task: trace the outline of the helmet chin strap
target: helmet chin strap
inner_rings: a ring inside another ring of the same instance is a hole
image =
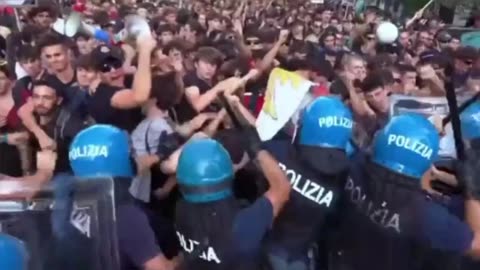
[[[341,174],[347,170],[348,166],[347,158],[344,152],[344,158],[336,154],[341,150],[312,146],[306,146],[298,145],[296,148],[296,152],[298,156],[301,163],[305,165],[317,173],[329,176],[335,176]],[[312,159],[309,157],[305,156],[303,149],[308,148],[316,149],[319,153],[319,158]]]
[[[302,163],[315,172],[327,175],[335,175],[340,173],[346,170],[347,166],[339,162],[332,162],[325,160],[318,162],[320,158],[312,160],[304,155],[303,152],[304,152],[302,148],[318,148],[319,151],[336,151],[335,149],[331,149],[327,148],[312,146],[305,146],[300,144],[300,132],[302,124],[299,120],[294,131],[291,142],[294,146],[295,154]]]
[[[419,184],[419,180],[417,181],[412,178],[390,170],[379,165],[375,163],[370,159],[367,164],[367,169],[366,171],[370,178],[376,181],[385,183],[389,182],[402,187],[412,190],[420,191],[421,189]]]

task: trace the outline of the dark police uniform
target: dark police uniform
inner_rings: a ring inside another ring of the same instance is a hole
[[[357,153],[352,164],[351,175],[345,186],[346,198],[346,208],[343,212],[339,235],[341,262],[345,269],[395,270],[396,269],[422,269],[422,264],[425,257],[432,249],[460,255],[470,249],[473,236],[471,229],[457,217],[449,211],[445,204],[429,196],[420,189],[418,181],[413,181],[399,175],[392,176],[391,172],[370,162],[364,153]]]
[[[338,204],[346,178],[346,174],[337,176],[329,177],[316,173],[308,167],[300,163],[296,151],[295,146],[288,141],[280,140],[282,141],[267,141],[264,146],[279,162],[280,167],[284,170],[287,176],[290,180],[293,191],[288,202],[276,220],[267,242],[271,254],[277,254],[283,257],[287,254],[290,261],[305,260],[309,249],[316,240],[317,234],[322,227],[328,225],[329,218],[332,218],[338,207]]]
[[[230,270],[245,269],[259,269],[260,263],[259,257],[262,239],[266,232],[271,226],[273,219],[273,206],[267,198],[262,196],[247,208],[239,209],[237,201],[232,197],[228,199],[207,203],[198,204],[182,200],[177,204],[176,225],[178,239],[184,251],[185,258],[181,268],[188,270],[192,269],[213,270],[226,269]]]

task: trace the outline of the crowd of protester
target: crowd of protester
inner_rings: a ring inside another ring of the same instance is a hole
[[[400,246],[394,245],[400,236],[364,227],[349,219],[343,220],[337,196],[354,197],[358,183],[347,180],[342,164],[312,165],[333,179],[312,202],[299,201],[293,194],[302,193],[294,179],[319,177],[305,172],[302,166],[288,167],[275,152],[290,147],[276,143],[283,141],[296,142],[290,129],[282,129],[270,143],[260,143],[251,128],[239,131],[236,122],[224,107],[225,101],[252,126],[262,106],[270,71],[277,66],[314,83],[308,95],[325,108],[334,105],[336,114],[346,118],[352,112],[353,130],[349,146],[371,152],[375,135],[382,132],[391,119],[391,96],[396,94],[414,97],[445,97],[447,85],[452,84],[458,97],[470,97],[480,91],[480,53],[475,47],[462,46],[460,37],[431,12],[421,10],[403,23],[375,6],[364,7],[361,11],[329,1],[333,5],[315,4],[305,1],[214,1],[196,0],[175,2],[86,0],[62,6],[55,2],[40,1],[38,6],[19,8],[15,14],[10,7],[0,7],[0,136],[0,175],[4,178],[27,182],[35,187],[26,196],[31,199],[39,191],[75,172],[70,161],[100,149],[71,149],[72,141],[90,127],[101,124],[108,125],[128,134],[135,174],[118,200],[132,199],[135,210],[119,203],[117,215],[121,269],[320,269],[472,269],[479,266],[470,258],[480,257],[479,213],[472,210],[478,201],[467,198],[453,159],[429,166],[427,172],[415,176],[415,188],[431,200],[447,201],[449,214],[458,218],[454,221],[435,205],[429,213],[435,222],[419,227],[417,232],[401,232],[416,240]],[[202,207],[188,208],[177,185],[180,170],[201,170],[194,161],[179,160],[183,147],[192,153],[218,147],[217,142],[227,151],[233,164],[233,190],[236,200],[222,204],[222,215],[236,204],[240,210],[221,221],[201,221],[204,215],[215,216],[217,212]],[[80,255],[85,249],[56,250],[30,244],[24,238],[32,258],[28,269],[95,269],[84,265]],[[58,18],[67,18],[70,11],[81,14],[83,22],[110,32],[111,42],[102,42],[81,29],[71,38],[55,31],[53,25]],[[183,235],[180,231],[192,229],[186,223],[185,213],[198,220],[197,227],[220,230],[233,224],[234,236],[227,236],[240,255],[211,239],[206,241]],[[114,38],[125,26],[125,18],[134,13],[149,22],[152,35],[138,35],[121,41]],[[399,30],[397,41],[387,44],[379,42],[376,27],[383,21],[393,21]],[[213,138],[207,146],[182,146],[192,138]],[[407,121],[414,133],[422,134],[426,129],[416,119]],[[400,229],[387,212],[379,226]],[[310,155],[308,159],[330,159],[341,164],[336,152],[324,155]],[[30,225],[41,234],[51,225],[38,221]],[[445,135],[441,121],[434,117],[435,132]],[[473,28],[480,28],[480,14],[472,16]],[[68,247],[77,245],[76,236],[71,236]],[[403,202],[392,203],[397,207],[409,201],[406,195]],[[292,164],[306,157],[291,157]],[[331,134],[337,141],[343,138],[341,134]],[[463,207],[464,202],[471,203],[471,208]],[[358,235],[368,233],[372,236],[362,238]],[[105,134],[105,144],[112,140]],[[461,220],[468,220],[471,229]],[[278,175],[282,168],[286,175]],[[418,218],[412,214],[407,220]]]

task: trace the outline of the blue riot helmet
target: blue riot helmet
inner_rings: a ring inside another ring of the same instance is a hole
[[[438,132],[431,122],[421,115],[417,114],[406,114],[392,117],[385,127],[376,134],[373,145],[372,161],[377,164],[390,170],[397,173],[418,179],[420,179],[436,160],[438,155],[439,145],[440,138]]]
[[[298,157],[301,162],[309,167],[319,173],[333,176],[345,171],[348,166],[348,158],[346,154],[347,144],[352,135],[352,128],[353,124],[351,112],[342,102],[338,97],[329,96],[331,97],[318,97],[307,106],[300,119],[296,142]]]
[[[225,148],[218,142],[212,139],[194,139],[186,143],[180,155],[177,167],[177,171],[176,175],[180,190],[185,200],[190,202],[197,203],[211,202],[224,199],[232,195],[232,182],[234,175],[233,164],[229,155]]]
[[[84,178],[107,177],[133,177],[133,165],[130,158],[130,147],[128,133],[111,125],[94,125],[82,131],[76,136],[71,144],[69,155],[70,164],[76,177]]]
[[[350,157],[354,156],[355,154],[358,150],[358,148],[356,144],[351,140],[350,139],[347,143],[346,150],[347,156]]]
[[[462,137],[467,140],[471,140],[480,138],[480,102],[476,101],[467,107],[460,115],[461,125]]]
[[[0,232],[0,269],[11,270],[27,270],[28,257],[26,247],[22,241],[12,236]]]
[[[301,145],[340,149],[345,151],[348,142],[352,135],[352,129],[353,123],[351,111],[342,102],[338,97],[324,97],[317,97],[313,102],[309,104],[303,113],[301,118],[298,143]]]

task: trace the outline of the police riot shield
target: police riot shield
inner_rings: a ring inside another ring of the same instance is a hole
[[[116,233],[113,179],[107,178],[77,180],[72,177],[62,177],[52,180],[48,185],[40,188],[17,181],[0,181],[0,230],[23,241],[28,251],[28,270],[67,269],[71,270],[80,269],[98,270],[119,269],[118,249]]]

